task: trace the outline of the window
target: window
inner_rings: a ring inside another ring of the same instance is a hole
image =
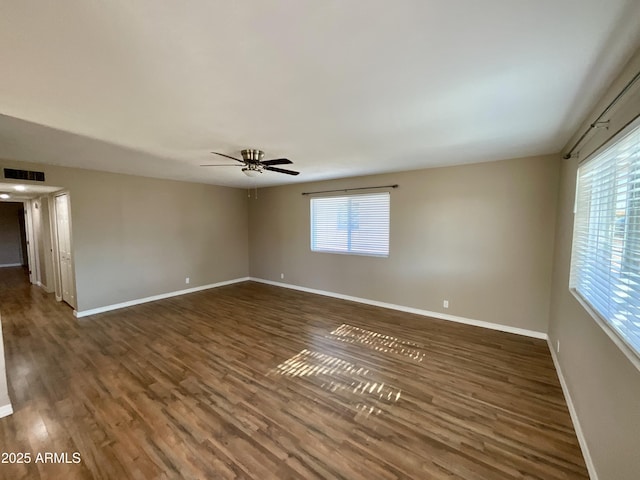
[[[570,286],[595,312],[636,354],[640,354],[640,127],[636,127],[579,167],[578,172]]]
[[[379,193],[334,197],[320,197],[311,199],[311,251],[342,253],[388,257],[389,247],[390,192]]]

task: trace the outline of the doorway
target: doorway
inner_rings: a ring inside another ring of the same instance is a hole
[[[56,301],[64,301],[76,309],[76,298],[75,279],[72,250],[71,222],[69,193],[60,187],[46,185],[7,183],[0,183],[0,267],[16,267],[23,266],[28,273],[30,283],[41,287],[48,293],[55,292]]]
[[[0,268],[7,267],[28,266],[27,239],[27,235],[25,221],[25,207],[22,202],[0,202]]]

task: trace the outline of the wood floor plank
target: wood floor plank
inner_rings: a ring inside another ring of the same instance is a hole
[[[228,286],[110,312],[83,319],[74,318],[70,309],[29,283],[22,268],[0,268],[0,306],[10,393],[15,414],[0,420],[0,443],[3,451],[38,453],[80,453],[80,464],[0,464],[0,479],[185,479],[431,479],[492,480],[509,479],[552,480],[589,478],[546,343],[538,340],[250,282]]]

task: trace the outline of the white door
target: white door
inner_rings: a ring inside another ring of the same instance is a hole
[[[23,259],[23,263],[26,263],[28,267],[30,283],[37,284],[38,280],[38,262],[36,258],[36,246],[34,222],[33,207],[33,203],[30,199],[23,202],[24,206],[24,221],[26,244],[27,259]]]
[[[55,197],[55,207],[57,232],[59,268],[62,294],[62,299],[71,306],[75,306],[75,291],[73,283],[73,268],[71,252],[71,237],[69,216],[69,200],[67,194],[62,194]]]

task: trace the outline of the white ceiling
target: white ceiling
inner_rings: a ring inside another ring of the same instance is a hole
[[[2,0],[0,6],[0,157],[234,186],[271,185],[452,164],[459,164],[558,152],[611,80],[640,43],[640,1],[636,0],[362,0],[356,1],[266,0],[225,1],[111,0],[107,2]],[[267,171],[256,181],[246,178],[238,168],[202,168],[199,164],[217,162],[208,152],[214,150],[238,156],[240,148],[266,149],[267,158],[288,157],[302,174],[295,178]]]
[[[14,183],[4,182],[0,182],[0,194],[9,194],[9,199],[0,199],[0,201],[11,202],[21,201],[23,200],[36,198],[62,189],[59,187],[45,185],[23,184],[18,181]],[[26,188],[21,191],[16,190],[15,187],[20,185]]]

